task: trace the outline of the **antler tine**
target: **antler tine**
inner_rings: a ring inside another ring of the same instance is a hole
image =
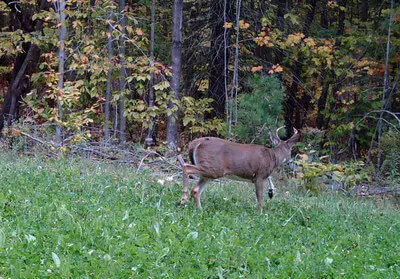
[[[276,130],[275,134],[276,132],[276,136],[279,140],[280,138],[278,134],[278,131],[283,128],[285,128],[285,125],[280,127]]]
[[[293,126],[294,134],[294,135],[298,134],[298,130],[294,127]]]

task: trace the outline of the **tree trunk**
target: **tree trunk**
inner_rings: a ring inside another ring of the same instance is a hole
[[[361,10],[361,14],[360,19],[363,21],[367,21],[369,17],[368,15],[369,9],[369,7],[368,0],[362,0]]]
[[[171,90],[172,90],[174,99],[178,101],[181,95],[180,90],[181,67],[182,61],[182,34],[183,0],[174,0],[173,11],[173,19],[172,42],[172,49],[171,53],[172,67]],[[179,111],[175,111],[168,116],[167,129],[167,147],[172,151],[176,151],[177,147],[178,135]],[[174,101],[170,101],[168,107],[169,110],[178,110],[177,106]]]
[[[311,25],[314,19],[316,8],[317,1],[315,0],[308,0],[307,3],[308,7],[309,5],[309,10],[307,14],[303,29],[303,34],[308,35],[310,30]]]
[[[126,29],[126,20],[124,12],[125,8],[125,0],[119,0],[119,8],[121,19],[121,33],[119,40],[120,45],[119,52],[120,62],[119,85],[120,92],[121,96],[118,102],[119,112],[119,127],[118,125],[119,143],[124,145],[126,141],[126,134],[125,136],[126,128],[126,119],[124,114],[125,110],[126,84],[126,63],[125,59],[126,53],[125,43]]]
[[[225,76],[224,73],[225,73],[226,61],[229,61],[230,55],[230,47],[231,43],[230,38],[231,29],[224,29],[224,20],[228,21],[232,21],[232,17],[233,1],[227,0],[225,5],[225,1],[212,1],[211,5],[210,14],[211,36],[211,40],[209,60],[209,84],[208,97],[214,100],[212,104],[213,110],[213,116],[221,116],[225,115],[226,109]],[[226,10],[226,16],[224,13]]]
[[[301,74],[300,69],[301,68],[299,62],[295,62],[295,64],[293,67],[292,72],[293,70],[292,77],[292,84],[287,88],[287,92],[285,100],[284,109],[284,118],[286,129],[287,134],[286,135],[287,138],[290,138],[294,126],[296,125],[295,116],[296,105],[298,104],[297,96],[296,95],[298,91],[298,87],[300,80],[299,75]],[[302,127],[295,127],[299,129]]]
[[[322,0],[321,3],[321,13],[320,24],[322,28],[327,29],[328,29],[329,25],[329,21],[328,8],[327,3],[328,5],[328,0]]]
[[[284,20],[284,16],[286,13],[286,0],[278,0],[277,7],[277,23],[278,29],[282,32],[284,32],[285,28]]]
[[[224,81],[224,86],[225,104],[225,117],[228,118],[229,116],[229,105],[228,101],[229,97],[228,88],[228,77],[229,73],[228,69],[230,52],[230,48],[228,48],[228,42],[230,45],[230,40],[227,39],[230,37],[230,29],[224,27],[223,38],[224,49],[223,54],[224,64],[223,73]],[[227,8],[228,8],[227,3],[228,0],[224,0],[223,7],[223,19],[224,23],[228,21]],[[231,126],[229,126],[228,138],[231,134]],[[230,119],[227,119],[228,124]]]
[[[2,131],[5,125],[11,125],[12,121],[18,118],[20,101],[25,94],[30,91],[30,87],[29,76],[37,69],[36,65],[38,64],[40,56],[40,50],[37,46],[30,43],[26,43],[22,46],[24,51],[18,54],[14,63],[9,87],[0,111],[0,132]],[[32,20],[30,12],[26,10],[20,11],[17,7],[18,3],[17,2],[10,6],[12,17],[16,19],[13,23],[13,28],[21,28],[25,33],[42,30],[43,26],[43,22],[41,20],[37,20],[35,24]],[[49,3],[45,0],[41,0],[39,7],[38,12],[49,8]]]
[[[66,4],[65,0],[60,0],[57,4],[57,10],[59,14],[59,19],[58,23],[59,29],[59,43],[58,56],[59,60],[58,71],[58,88],[57,97],[56,102],[57,100],[57,121],[62,123],[63,114],[61,102],[60,98],[63,94],[64,86],[64,75],[65,53],[65,40],[67,36],[66,19],[66,14],[65,12]],[[62,144],[62,127],[60,123],[56,123],[56,133],[55,135],[57,144]]]
[[[302,94],[301,98],[299,98],[299,105],[297,106],[296,115],[297,115],[295,124],[297,128],[301,129],[302,128],[304,124],[310,109],[311,105],[312,96],[310,96],[310,93],[306,90],[304,90]],[[308,0],[307,3],[309,7],[309,10],[307,14],[303,28],[303,33],[306,37],[307,36],[309,35],[311,26],[314,20],[317,2],[316,0]],[[297,74],[300,76],[302,71],[302,67],[298,66],[300,70]],[[299,88],[296,89],[299,90]]]
[[[236,32],[235,49],[234,63],[233,80],[233,84],[230,98],[229,103],[231,104],[230,109],[228,107],[229,115],[228,113],[229,118],[228,119],[229,131],[228,135],[231,136],[232,122],[235,126],[237,122],[238,91],[239,87],[239,40],[240,28],[237,28]],[[241,4],[241,0],[236,0],[236,21],[235,26],[239,27]]]
[[[382,102],[382,111],[377,125],[378,133],[377,137],[378,143],[378,148],[377,165],[379,169],[382,167],[383,160],[382,159],[382,145],[383,123],[383,112],[386,108],[388,106],[388,102],[389,98],[387,93],[390,87],[389,70],[389,62],[391,43],[391,32],[393,23],[394,3],[395,0],[391,0],[391,5],[389,19],[389,24],[388,29],[386,49],[385,58],[385,69],[383,86],[383,90],[381,98]]]
[[[308,112],[308,109],[310,105],[311,98],[306,91],[302,93],[304,94],[300,97],[297,97],[301,83],[302,64],[301,63],[301,54],[300,52],[297,59],[294,63],[294,65],[292,68],[292,83],[287,90],[287,94],[285,106],[285,114],[284,116],[287,134],[288,139],[291,136],[294,125],[297,129],[301,129],[304,123],[303,119],[304,114]],[[305,20],[303,27],[303,35],[308,36],[311,25],[314,19],[316,8],[317,0],[308,0],[307,3],[310,7]]]
[[[107,47],[108,53],[108,57],[109,67],[107,75],[107,84],[105,96],[105,101],[104,114],[105,118],[104,127],[104,131],[105,141],[109,143],[110,137],[110,125],[111,95],[112,85],[113,79],[112,81],[113,63],[113,34],[112,36],[113,31],[113,27],[111,22],[114,17],[114,15],[112,11],[111,11],[109,16],[110,24],[109,22],[108,35]]]
[[[155,34],[156,12],[156,0],[152,0],[151,9],[150,41],[150,66],[154,69],[154,58],[155,38]],[[145,140],[146,146],[151,146],[155,145],[156,141],[156,124],[153,116],[150,120],[150,125],[147,136]],[[149,89],[148,97],[148,106],[153,108],[155,100],[154,89],[153,87],[155,82],[154,81],[155,77],[153,69],[150,76]]]
[[[346,6],[346,0],[339,0],[338,2],[339,8],[338,25],[337,34],[338,36],[342,36],[344,33],[345,25],[346,13],[344,9]]]
[[[316,120],[317,128],[322,129],[323,129],[327,126],[326,120],[324,114],[325,109],[330,90],[330,83],[331,79],[329,77],[331,73],[331,71],[326,70],[324,74],[323,75],[323,79],[322,90],[320,98],[318,99],[317,106],[317,115]]]
[[[284,18],[286,11],[286,0],[277,0],[277,4],[276,2],[277,8],[277,26],[279,30],[280,31],[281,31],[283,35],[285,32],[285,25]],[[275,60],[272,62],[275,64],[279,64],[283,62],[284,56],[284,51],[278,47],[279,48],[276,48],[274,52],[275,54]]]

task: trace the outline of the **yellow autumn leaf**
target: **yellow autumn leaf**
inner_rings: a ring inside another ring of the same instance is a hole
[[[263,37],[256,37],[254,40],[256,44],[260,46],[264,45],[263,41]]]
[[[306,44],[306,45],[310,47],[314,47],[316,45],[315,41],[311,38],[305,38],[304,41]]]
[[[275,66],[274,64],[268,72],[269,74],[278,73],[283,71],[283,67],[281,65],[277,64]]]
[[[259,65],[261,66],[254,66],[251,68],[251,72],[254,72],[252,73],[257,72],[261,72],[263,68],[263,66]]]
[[[250,27],[250,24],[246,22],[243,20],[239,20],[239,25],[241,29],[246,29]]]
[[[287,39],[286,43],[289,45],[294,46],[294,44],[298,43],[306,36],[302,33],[293,33],[295,34],[290,34]]]
[[[140,28],[136,28],[136,30],[135,31],[138,36],[142,36],[144,33],[142,29]]]
[[[232,22],[225,22],[224,24],[224,28],[228,28],[226,29],[231,28],[232,28],[233,24]]]

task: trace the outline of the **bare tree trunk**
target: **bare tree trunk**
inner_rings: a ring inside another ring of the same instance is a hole
[[[228,48],[229,46],[227,42],[228,37],[230,34],[229,29],[224,27],[223,37],[224,53],[223,51],[224,59],[223,71],[224,83],[225,107],[225,115],[227,123],[230,123],[230,117],[229,112],[230,112],[228,99],[229,101],[228,82],[228,75],[229,55]],[[227,23],[227,0],[224,0],[223,15],[224,24],[226,21]],[[231,125],[229,125],[228,128],[228,138],[232,137],[231,136]]]
[[[63,119],[63,110],[60,97],[63,95],[64,85],[64,74],[65,68],[64,70],[65,62],[65,40],[67,35],[66,20],[66,14],[65,12],[66,4],[65,0],[60,0],[55,3],[57,11],[59,15],[59,20],[58,24],[59,28],[59,43],[58,56],[59,60],[58,69],[58,89],[56,103],[57,101],[57,121],[60,122],[56,124],[56,131],[55,135],[57,143],[62,144],[62,127],[60,123]]]
[[[328,0],[322,0],[321,3],[321,14],[320,23],[321,27],[325,28],[326,30],[329,26],[329,19],[328,10],[327,3],[328,5]]]
[[[308,35],[310,30],[311,25],[314,19],[316,8],[317,0],[308,0],[307,3],[308,7],[309,5],[309,9],[304,25],[303,30],[303,34]]]
[[[286,13],[286,0],[277,0],[277,4],[276,2],[277,8],[277,25],[280,32],[285,33],[285,24],[284,17]],[[274,49],[275,56],[275,60],[274,63],[277,64],[282,63],[284,58],[284,53],[282,49],[278,47]]]
[[[278,5],[277,14],[277,21],[278,29],[282,32],[284,32],[285,27],[284,22],[284,16],[286,13],[286,0],[278,0],[277,7]]]
[[[114,108],[113,113],[114,117],[113,118],[114,121],[113,126],[113,136],[115,139],[118,138],[118,134],[119,120],[119,108],[117,104],[112,108]]]
[[[22,96],[30,90],[29,86],[31,82],[28,82],[29,77],[37,68],[36,66],[40,57],[40,49],[35,45],[30,43],[26,43],[22,45],[24,52],[19,53],[13,64],[13,70],[11,76],[10,85],[7,93],[4,98],[4,101],[0,110],[0,132],[2,131],[5,125],[11,125],[13,120],[18,117],[19,110],[19,106]],[[12,15],[16,20],[18,20],[22,30],[27,33],[41,30],[43,27],[43,23],[40,19],[34,23],[28,10],[23,10],[21,11],[17,9],[17,5],[11,5],[10,7]],[[49,9],[49,3],[45,0],[41,0],[39,7],[38,12]]]
[[[223,24],[227,21],[232,20],[233,0],[227,0],[225,1],[212,1],[211,4],[210,15],[211,37],[211,41],[208,68],[209,66],[209,84],[208,97],[214,100],[212,104],[213,110],[212,115],[217,116],[222,116],[226,113],[227,101],[228,101],[225,90],[227,68],[226,67],[230,57],[230,38],[231,28],[225,28]]]
[[[26,71],[29,62],[33,55],[33,52],[35,48],[35,46],[31,44],[24,60],[12,84],[10,89],[11,95],[11,102],[7,119],[7,126],[11,125],[13,120],[16,118],[17,110],[17,104],[18,98],[20,95],[18,88],[20,87],[20,83],[23,79],[23,75]]]
[[[150,42],[150,66],[153,68],[154,66],[154,56],[155,38],[155,34],[156,12],[156,0],[152,0],[151,9]],[[146,146],[151,146],[155,145],[156,140],[156,136],[155,134],[156,130],[156,126],[155,119],[152,117],[150,120],[150,125],[147,136],[145,140]],[[148,101],[148,106],[153,108],[155,100],[154,90],[153,85],[154,87],[154,80],[155,78],[154,71],[152,70],[150,78],[149,86]]]
[[[388,29],[387,40],[385,59],[385,68],[383,88],[382,97],[382,111],[380,115],[377,128],[378,130],[378,150],[377,165],[380,170],[382,163],[382,144],[383,122],[383,110],[385,110],[387,105],[387,93],[390,86],[389,75],[389,61],[391,42],[391,31],[393,23],[393,18],[394,0],[391,0],[391,4]]]
[[[361,10],[361,14],[360,18],[363,22],[364,21],[368,20],[368,15],[369,7],[368,0],[362,0]]]
[[[331,74],[332,74],[330,70],[324,70],[322,74],[323,79],[321,96],[319,98],[317,104],[317,115],[316,120],[317,128],[321,129],[325,128],[327,124],[326,122],[325,115],[324,115],[328,98],[331,86],[331,77],[330,79]]]
[[[109,16],[110,24],[109,22],[108,35],[107,47],[108,53],[108,61],[110,66],[109,67],[107,75],[107,84],[105,96],[105,101],[104,114],[105,118],[104,129],[105,140],[107,143],[110,139],[110,113],[111,101],[110,103],[111,97],[112,84],[113,60],[113,34],[112,36],[113,31],[113,27],[111,22],[114,17],[114,15],[112,11],[111,11]]]
[[[298,99],[300,104],[297,106],[296,113],[297,116],[296,121],[296,127],[301,129],[303,126],[308,113],[311,106],[312,97],[309,92],[305,90]],[[303,27],[303,33],[305,36],[309,36],[311,26],[314,20],[316,10],[317,0],[307,0],[308,10],[309,8]],[[302,70],[302,66],[300,66],[300,72],[297,73],[300,79]],[[287,136],[289,137],[289,133]],[[299,85],[298,88],[299,91]]]
[[[240,18],[241,0],[237,0],[236,3],[236,25],[237,31],[236,29],[235,51],[234,69],[233,78],[233,86],[231,92],[230,101],[229,101],[231,105],[230,107],[229,120],[228,125],[229,123],[229,136],[231,133],[232,122],[235,125],[237,122],[237,111],[239,80],[239,40],[240,28],[239,26]]]
[[[338,2],[339,8],[338,25],[337,34],[338,36],[342,36],[344,33],[345,25],[346,13],[344,8],[346,7],[346,0],[339,0]]]
[[[301,129],[303,125],[303,115],[307,112],[311,98],[307,92],[303,92],[302,97],[298,96],[299,88],[302,82],[301,78],[302,70],[302,63],[300,62],[302,58],[302,54],[301,51],[298,55],[298,60],[293,62],[294,64],[291,69],[292,71],[292,81],[291,85],[287,89],[287,94],[285,104],[285,112],[284,116],[286,128],[287,135],[288,139],[291,135],[293,130],[293,126],[299,129]],[[303,28],[303,35],[308,36],[310,30],[310,26],[314,20],[317,0],[308,0],[307,3],[309,8]]]
[[[180,100],[180,80],[181,74],[182,52],[182,31],[183,9],[183,0],[174,0],[173,13],[173,20],[172,43],[171,59],[172,61],[172,69],[171,88],[175,100]],[[175,111],[168,116],[167,129],[167,147],[174,152],[177,148],[179,115],[179,111]],[[177,106],[172,100],[168,106],[168,110],[176,110]]]
[[[125,110],[126,82],[126,63],[125,59],[126,53],[125,43],[126,27],[126,20],[124,12],[125,6],[125,0],[119,0],[119,8],[121,19],[121,33],[119,41],[120,45],[119,52],[120,62],[119,85],[120,92],[121,96],[118,103],[119,111],[119,130],[118,128],[119,136],[119,143],[124,145],[126,141],[126,134],[125,136],[126,128],[126,119],[124,114]]]

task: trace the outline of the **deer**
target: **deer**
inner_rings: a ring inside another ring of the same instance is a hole
[[[300,137],[297,129],[293,128],[294,132],[292,136],[286,141],[279,138],[278,131],[286,126],[283,126],[275,130],[275,135],[271,135],[271,139],[275,147],[271,149],[261,145],[237,143],[215,137],[204,137],[196,139],[189,143],[188,151],[191,164],[186,164],[180,154],[178,157],[179,162],[182,167],[184,189],[180,204],[186,204],[189,200],[189,190],[188,192],[189,175],[196,175],[201,178],[191,191],[191,195],[194,199],[196,208],[202,209],[201,200],[201,195],[209,181],[223,177],[229,177],[253,182],[255,186],[258,209],[262,212],[264,201],[263,195],[265,182],[268,180],[269,184],[269,198],[273,197],[274,186],[272,180],[271,173],[283,163],[290,159],[293,146],[296,144]]]

